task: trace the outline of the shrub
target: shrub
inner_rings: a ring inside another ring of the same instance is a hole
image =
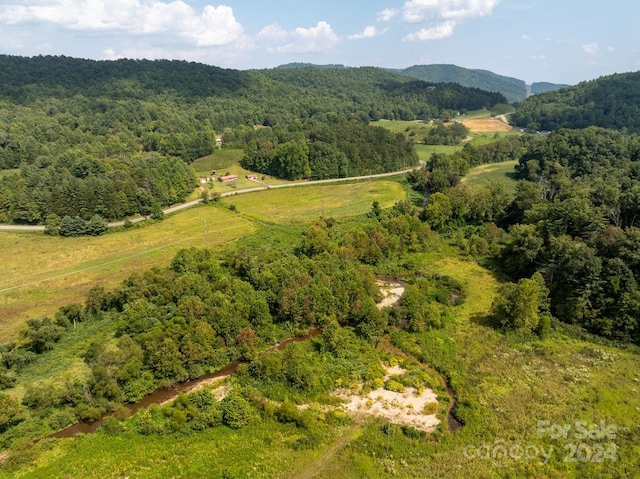
[[[437,413],[438,407],[438,403],[436,402],[430,402],[426,404],[424,408],[423,413],[428,415]]]
[[[400,393],[404,392],[405,388],[401,383],[393,379],[388,379],[390,380],[387,380],[384,386],[385,389],[394,392]]]
[[[222,423],[229,427],[238,429],[248,425],[255,417],[254,411],[250,403],[243,397],[236,393],[228,395],[221,403],[222,413]]]

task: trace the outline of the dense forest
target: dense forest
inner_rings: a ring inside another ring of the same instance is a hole
[[[604,128],[625,129],[632,131],[640,131],[640,72],[610,75],[556,91],[548,92],[527,98],[510,118],[513,123],[531,130],[555,130],[561,128],[585,128],[589,126],[599,126]]]
[[[531,86],[531,94],[535,95],[551,91],[560,90],[558,89],[565,88],[572,86],[568,84],[556,84],[548,82],[533,82]]]
[[[416,163],[410,144],[379,129],[367,129],[364,124],[381,118],[413,120],[435,118],[446,112],[487,107],[506,102],[502,95],[449,84],[432,85],[375,68],[266,70],[243,72],[178,61],[123,60],[106,62],[59,57],[22,58],[0,55],[0,169],[13,169],[0,180],[0,222],[42,223],[53,214],[53,220],[67,216],[88,219],[96,215],[108,220],[139,214],[147,215],[158,209],[183,200],[193,189],[195,181],[186,164],[214,151],[216,135],[224,135],[228,144],[248,150],[245,166],[286,178],[323,178],[388,171]],[[258,125],[267,127],[264,131],[244,134]]]
[[[515,281],[523,281],[537,274],[546,292],[544,309],[562,321],[580,326],[594,333],[620,340],[640,343],[640,264],[636,255],[640,245],[640,136],[593,127],[580,130],[561,129],[548,136],[525,136],[475,148],[470,146],[453,155],[433,155],[423,170],[410,175],[411,182],[421,191],[424,187],[429,195],[423,214],[437,230],[454,232],[467,225],[494,222],[505,231],[504,248],[494,250],[496,265]],[[482,160],[484,149],[495,159],[518,159],[517,174],[521,180],[514,198],[510,202],[498,185],[473,189],[459,182],[470,166]],[[476,239],[464,246],[485,251],[488,247]]]
[[[418,158],[412,143],[402,134],[393,134],[381,127],[371,126],[353,121],[346,121],[335,124],[311,124],[297,132],[277,127],[268,127],[257,129],[245,129],[234,136],[235,141],[240,140],[239,146],[244,145],[245,153],[241,162],[242,166],[248,169],[288,179],[322,179],[372,174],[403,169],[418,164]]]

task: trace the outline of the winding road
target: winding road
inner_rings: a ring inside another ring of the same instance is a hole
[[[224,197],[261,191],[270,189],[295,187],[319,184],[364,180],[394,176],[407,173],[422,166],[424,162],[420,162],[420,166],[391,172],[361,176],[308,181],[275,185],[262,184],[263,186],[222,193],[220,196]],[[0,231],[45,231],[45,225],[0,225]],[[196,200],[176,205],[163,210],[163,214],[170,214],[196,205],[202,202],[202,199]],[[107,223],[109,228],[123,226],[125,221]],[[148,219],[148,217],[139,217],[128,220],[132,223],[136,223]]]

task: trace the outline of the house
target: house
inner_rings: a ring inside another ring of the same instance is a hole
[[[225,183],[232,182],[237,180],[237,175],[223,175],[225,176],[220,176],[218,177],[218,181]]]
[[[249,180],[258,180],[258,175],[256,174],[249,174],[245,177]]]
[[[214,181],[215,178],[213,177],[210,176],[206,177],[200,177],[199,180],[201,184],[203,184]]]

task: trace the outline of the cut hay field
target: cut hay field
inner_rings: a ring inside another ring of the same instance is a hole
[[[492,183],[498,183],[503,185],[506,192],[510,194],[515,194],[517,184],[514,167],[518,162],[514,160],[506,162],[486,164],[478,166],[472,169],[461,179],[461,183],[467,184],[473,186],[487,186]]]
[[[479,118],[477,119],[467,119],[462,121],[463,125],[467,127],[472,133],[479,132],[505,132],[513,130],[511,126],[497,119],[489,118]]]
[[[246,195],[233,196],[224,198],[224,204],[235,205],[239,213],[258,220],[284,224],[299,224],[312,222],[321,216],[339,218],[363,214],[370,211],[373,201],[378,201],[382,208],[390,207],[407,196],[403,188],[398,182],[379,180],[345,184],[313,185],[260,191]]]
[[[141,272],[153,266],[167,264],[179,248],[205,245],[203,226],[206,219],[208,233],[206,239],[209,246],[217,246],[253,232],[257,229],[253,224],[222,208],[206,207],[195,207],[169,217],[162,222],[112,233],[99,237],[64,238],[47,236],[40,233],[0,232],[0,248],[4,274],[0,279],[0,343],[14,337],[22,324],[29,318],[53,315],[59,307],[70,302],[83,301],[89,289],[96,285],[111,288],[135,272]]]

